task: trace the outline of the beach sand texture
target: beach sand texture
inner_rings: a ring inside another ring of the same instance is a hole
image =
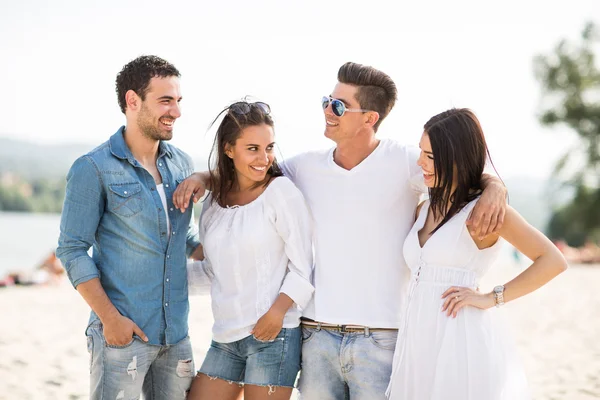
[[[600,281],[600,266],[573,266],[556,280],[534,293],[507,305],[504,310],[505,318],[510,326],[526,368],[534,399],[552,400],[567,399],[571,400],[600,399],[600,296],[597,288]],[[0,399],[56,399],[65,400],[86,399],[88,395],[88,356],[84,331],[88,316],[88,307],[68,282],[64,281],[57,287],[15,287],[0,289]],[[194,348],[196,367],[200,366],[210,342],[212,318],[208,296],[191,297],[190,332]],[[481,289],[488,289],[519,271],[512,265],[510,268],[495,268],[487,277]]]

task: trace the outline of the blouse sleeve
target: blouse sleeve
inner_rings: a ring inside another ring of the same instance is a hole
[[[273,205],[275,212],[275,222],[276,230],[285,243],[285,252],[288,258],[288,270],[279,293],[285,293],[301,308],[305,308],[311,299],[314,291],[314,287],[311,282],[313,267],[312,240],[312,219],[308,207],[302,194],[291,181],[283,177],[278,178],[280,186],[276,192]]]
[[[211,264],[206,256],[203,261],[188,259],[187,262],[188,294],[191,295],[201,295],[210,293],[211,282],[214,275]],[[210,204],[210,198],[209,196],[203,204],[203,205],[199,220],[198,232],[199,242],[203,244],[205,237],[205,230],[202,221],[206,211]]]
[[[188,292],[189,295],[201,295],[210,293],[211,282],[213,277],[212,270],[210,263],[206,257],[203,261],[188,259],[187,264]]]

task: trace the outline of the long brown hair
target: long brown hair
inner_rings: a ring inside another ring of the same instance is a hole
[[[222,113],[225,113],[224,117],[217,129],[209,159],[210,186],[212,190],[211,201],[215,201],[222,206],[226,206],[226,198],[230,191],[234,188],[237,178],[233,160],[225,154],[226,145],[234,146],[242,131],[247,127],[265,124],[273,128],[274,126],[273,120],[270,115],[270,110],[267,105],[267,110],[257,105],[258,103],[237,102],[229,106],[219,113],[215,119],[211,124],[211,128]],[[257,186],[268,184],[272,178],[283,175],[275,158],[273,163],[267,172],[267,176],[264,182],[257,183]],[[239,112],[239,107],[233,107],[241,103],[246,103],[248,106],[243,108],[247,113]]]
[[[483,192],[482,177],[487,158],[494,168],[481,125],[474,113],[470,109],[462,108],[458,109],[454,108],[433,116],[425,125],[424,130],[428,135],[432,147],[435,175],[435,186],[429,189],[430,206],[434,219],[445,216],[431,233],[435,232],[471,201],[477,198]],[[452,192],[453,179],[455,170],[457,177],[457,188]]]

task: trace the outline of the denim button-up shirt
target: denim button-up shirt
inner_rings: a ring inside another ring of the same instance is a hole
[[[121,127],[107,142],[75,161],[67,176],[66,194],[62,214],[57,255],[63,264],[74,287],[98,276],[106,293],[119,312],[136,323],[148,337],[150,344],[161,345],[175,344],[187,336],[189,311],[186,260],[199,244],[197,229],[192,220],[192,206],[182,213],[172,205],[172,196],[176,186],[193,172],[193,165],[188,155],[165,142],[160,143],[156,165],[162,177],[167,202],[171,231],[168,231],[165,211],[153,177],[133,156],[123,139],[124,127]],[[92,311],[89,324],[98,319],[97,315]],[[90,247],[94,248],[91,257],[87,254]]]

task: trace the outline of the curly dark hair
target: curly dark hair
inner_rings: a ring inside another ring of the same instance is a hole
[[[153,77],[172,77],[170,76],[181,77],[180,72],[170,63],[159,57],[151,55],[142,55],[126,64],[118,74],[116,80],[116,90],[121,111],[125,114],[126,106],[125,94],[128,90],[132,90],[144,100],[147,92],[150,81]]]

